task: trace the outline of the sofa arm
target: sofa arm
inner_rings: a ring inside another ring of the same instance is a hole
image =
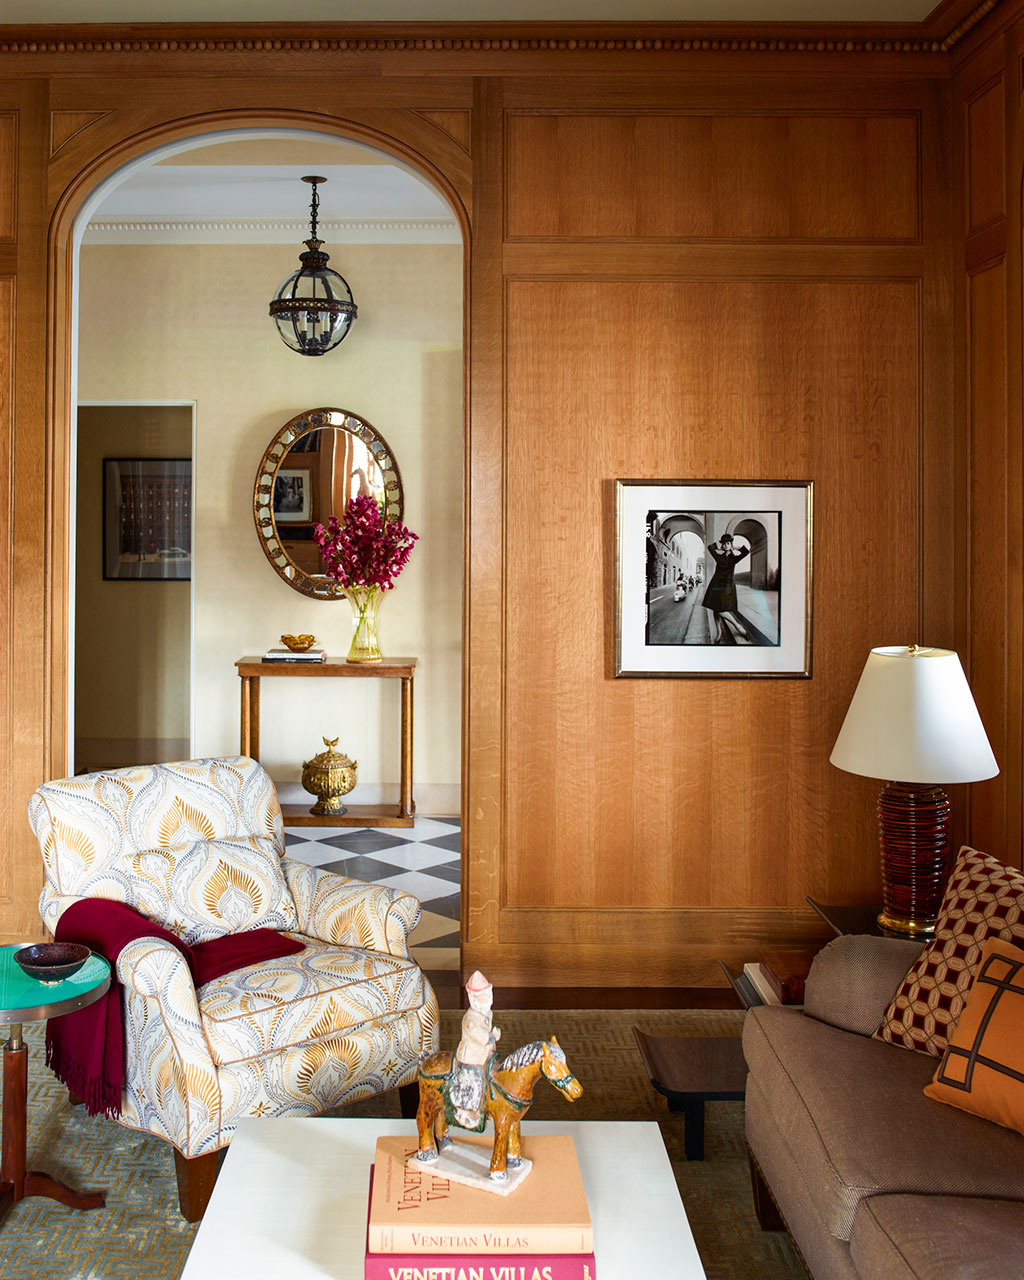
[[[870,1036],[876,1029],[904,977],[921,952],[922,943],[918,941],[861,935],[848,935],[835,938],[815,957],[806,980],[804,1013],[838,1028]]]
[[[359,947],[409,959],[408,934],[420,918],[420,903],[414,896],[382,885],[369,884],[307,865],[292,859],[282,859],[282,867],[298,913],[298,932],[338,945]]]

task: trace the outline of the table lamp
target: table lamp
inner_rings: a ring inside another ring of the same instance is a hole
[[[870,653],[829,760],[845,772],[887,780],[877,802],[882,863],[883,909],[877,920],[884,929],[905,935],[925,937],[933,934],[949,871],[950,838],[950,804],[941,784],[973,782],[994,776],[999,770],[956,652],[914,645],[875,648]]]

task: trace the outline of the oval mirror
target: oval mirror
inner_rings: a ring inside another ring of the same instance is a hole
[[[388,444],[368,421],[344,409],[320,408],[299,414],[280,429],[263,455],[257,474],[254,492],[254,517],[262,549],[276,572],[295,589],[313,598],[332,599],[343,595],[343,588],[326,576],[314,534],[316,524],[326,524],[332,514],[342,520],[350,498],[369,493],[380,501],[385,519],[401,519],[404,505],[400,474]]]

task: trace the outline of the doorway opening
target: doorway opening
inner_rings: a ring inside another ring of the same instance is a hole
[[[79,774],[157,761],[188,758],[191,753],[192,617],[192,464],[195,418],[193,404],[80,403],[77,415],[74,674],[75,700],[73,773]]]
[[[140,735],[131,762],[76,747],[89,698],[120,698],[118,682],[152,689],[142,672],[106,677],[91,689],[88,660],[105,637],[83,633],[95,613],[81,577],[70,593],[70,633],[83,656],[69,659],[69,769],[181,757],[230,756],[239,751],[239,658],[274,647],[282,634],[314,634],[331,655],[345,656],[352,631],[348,605],[304,597],[270,571],[253,522],[253,494],[259,462],[273,435],[296,414],[323,406],[342,408],[370,420],[394,452],[405,489],[404,521],[420,538],[381,615],[384,650],[417,657],[413,785],[418,827],[407,831],[307,828],[288,832],[288,856],[415,893],[425,907],[419,940],[434,949],[425,968],[457,968],[459,946],[463,521],[463,308],[465,251],[460,220],[437,186],[387,152],[348,138],[304,129],[244,127],[218,130],[160,146],[125,165],[90,194],[75,225],[72,276],[74,315],[71,366],[81,426],[101,406],[114,401],[148,407],[171,400],[194,407],[190,616],[187,663],[176,653],[176,671],[189,670],[186,752]],[[261,760],[284,799],[312,801],[299,787],[302,764],[334,737],[359,768],[352,804],[387,805],[397,798],[399,747],[392,681],[334,681],[327,697],[322,681],[270,681],[262,705]],[[319,238],[354,292],[360,315],[342,346],[316,360],[285,347],[268,315],[269,300],[294,268],[309,230],[309,190],[299,178],[321,173]],[[102,521],[95,494],[72,484],[73,547]],[[118,673],[137,662],[139,642],[120,648]],[[126,592],[185,584],[105,582]],[[156,455],[124,443],[118,457]],[[172,562],[174,540],[152,555]]]

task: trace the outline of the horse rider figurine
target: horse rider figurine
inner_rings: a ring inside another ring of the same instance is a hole
[[[462,1034],[455,1056],[450,1084],[450,1097],[456,1123],[462,1128],[473,1131],[482,1130],[486,1121],[481,1111],[485,1093],[487,1065],[495,1054],[501,1031],[493,1026],[492,1018],[493,986],[478,969],[471,976],[466,986],[470,1007],[462,1018]]]

